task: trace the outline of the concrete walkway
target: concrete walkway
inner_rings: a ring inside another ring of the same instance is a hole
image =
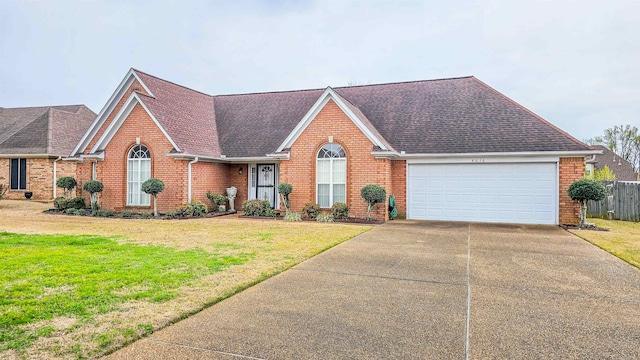
[[[193,316],[133,344],[111,355],[112,359],[389,359],[581,358],[640,359],[640,271],[620,260],[556,227],[510,226],[455,223],[394,222],[376,228]]]

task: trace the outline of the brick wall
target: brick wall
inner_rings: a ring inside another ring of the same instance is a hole
[[[572,200],[567,193],[569,186],[574,182],[580,179],[584,178],[585,170],[585,163],[583,157],[577,157],[573,158],[560,158],[559,165],[559,224],[577,224],[579,221],[579,203]]]
[[[33,192],[32,200],[49,201],[53,200],[53,164],[55,159],[51,158],[28,158],[26,162],[26,168],[27,186],[26,190],[9,190],[4,197],[6,199],[25,199],[24,192],[28,191]],[[63,161],[56,162],[57,171],[56,172],[57,178],[64,176],[71,176],[76,177],[76,163]],[[10,159],[0,159],[0,183],[10,187]],[[58,187],[57,192],[57,196],[63,196],[64,190]],[[75,189],[72,195],[75,196]]]
[[[138,207],[134,208],[126,206],[127,172],[127,159],[130,149],[136,145],[136,138],[140,138],[140,142],[149,149],[151,156],[151,176],[162,180],[165,184],[165,190],[158,195],[158,210],[163,212],[176,210],[183,203],[187,201],[187,161],[173,159],[166,155],[174,148],[142,107],[137,104],[105,149],[105,160],[97,162],[97,179],[103,183],[104,189],[100,196],[100,203],[103,208],[119,211],[124,209],[139,211],[148,211],[152,209],[153,199],[150,207]],[[91,163],[95,160],[86,160],[81,166],[78,176],[83,182],[91,179]],[[203,177],[200,171],[208,166],[207,164],[194,164],[200,180],[203,181]],[[198,184],[198,197],[203,190]],[[83,195],[88,199],[88,194]]]
[[[223,193],[226,197],[226,188],[228,187],[235,186],[237,189],[237,193],[234,204],[236,210],[241,210],[242,203],[248,199],[248,179],[249,173],[248,168],[248,164],[227,164],[227,183],[223,186],[225,189]],[[242,174],[239,174],[239,169],[242,168]]]
[[[389,195],[394,195],[396,206],[398,213],[398,218],[406,218],[406,160],[392,160],[391,163],[391,169],[392,193]]]
[[[333,135],[333,142],[343,147],[346,153],[347,169],[347,188],[346,201],[352,217],[365,217],[367,207],[359,192],[363,186],[370,183],[375,183],[386,188],[387,192],[391,191],[391,161],[384,159],[375,159],[371,154],[373,144],[340,109],[333,101],[329,101],[291,147],[290,152],[290,160],[281,161],[280,170],[280,182],[287,182],[293,184],[293,191],[291,195],[292,210],[299,212],[307,202],[316,202],[316,176],[315,171],[317,154],[320,148],[329,142],[328,137]],[[386,214],[386,204],[379,205],[377,210],[372,216],[379,219],[385,218]]]

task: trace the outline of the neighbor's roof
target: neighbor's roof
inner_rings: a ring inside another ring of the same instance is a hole
[[[67,106],[54,106],[11,108],[0,108],[0,155],[25,154],[42,154],[62,156],[68,155],[97,115],[84,105],[69,105]]]
[[[634,172],[633,165],[629,162],[610,150],[609,148],[601,145],[594,145],[593,148],[597,150],[602,150],[604,153],[595,155],[588,163],[593,163],[596,169],[601,170],[606,166],[616,175],[616,180],[621,181],[638,181],[637,173]]]
[[[391,149],[409,154],[566,151],[590,151],[589,147],[474,77],[469,77],[335,88],[333,89],[367,128]],[[158,78],[138,70],[134,70],[156,98],[145,97],[143,101],[183,152],[196,155],[238,157],[260,157],[274,153],[323,93],[322,89],[211,96]]]

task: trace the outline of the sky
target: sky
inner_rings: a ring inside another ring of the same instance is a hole
[[[473,75],[580,140],[602,135],[604,129],[624,124],[640,127],[640,1],[436,1],[296,1],[292,0],[256,1],[117,1],[26,1],[0,0],[0,107],[15,107],[84,103],[96,113],[100,111],[127,72],[132,67],[179,84],[213,95],[286,90],[447,78]]]

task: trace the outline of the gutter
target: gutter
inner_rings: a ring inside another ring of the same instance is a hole
[[[480,158],[487,157],[497,158],[504,157],[512,157],[516,156],[527,157],[552,156],[567,157],[586,156],[591,155],[602,154],[602,150],[585,150],[583,151],[549,151],[527,152],[498,152],[476,153],[439,153],[407,154],[403,151],[399,152],[379,151],[372,151],[371,153],[374,157],[379,158],[408,159],[444,158],[465,158],[476,157]]]
[[[192,164],[193,164],[199,161],[199,157],[196,156],[194,160],[190,161],[188,164],[188,203],[190,203],[192,199]]]
[[[62,159],[62,156],[59,156],[58,158],[53,161],[53,199],[56,199],[57,197],[57,162]]]
[[[224,154],[219,157],[203,156],[185,153],[168,153],[167,156],[173,158],[177,160],[191,160],[197,158],[203,162],[235,163],[248,163],[271,162],[275,160],[289,160],[289,154],[269,154],[263,157],[226,157]]]

